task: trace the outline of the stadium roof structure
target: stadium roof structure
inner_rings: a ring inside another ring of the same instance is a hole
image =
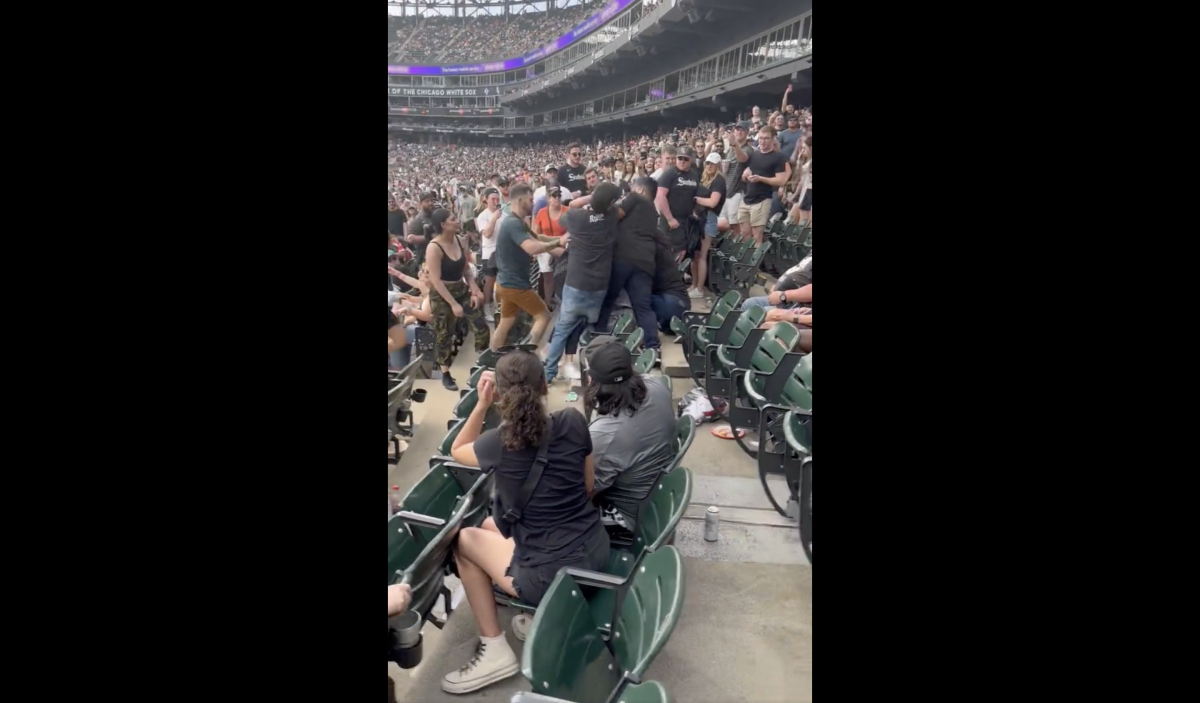
[[[400,17],[427,16],[465,17],[482,16],[500,16],[507,10],[508,14],[525,14],[545,12],[549,9],[564,9],[589,4],[586,0],[422,0],[415,2],[408,0],[388,0],[388,15]]]

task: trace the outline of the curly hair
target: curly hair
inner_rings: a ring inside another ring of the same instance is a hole
[[[502,422],[499,432],[503,446],[509,450],[518,450],[539,445],[547,428],[547,415],[544,405],[547,388],[542,364],[537,355],[523,350],[512,350],[500,358],[495,370],[497,399]]]
[[[624,382],[619,384],[603,384],[591,382],[585,392],[585,403],[596,410],[599,414],[614,416],[624,411],[628,412],[631,416],[639,409],[646,399],[647,389],[641,376],[635,375]]]

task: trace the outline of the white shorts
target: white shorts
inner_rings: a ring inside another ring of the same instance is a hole
[[[744,193],[738,193],[727,198],[719,217],[726,219],[729,224],[737,224],[741,221],[738,218],[738,211],[743,201]]]
[[[537,259],[540,273],[552,273],[552,255],[548,253],[543,253],[538,255]]]

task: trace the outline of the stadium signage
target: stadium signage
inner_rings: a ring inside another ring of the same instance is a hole
[[[449,88],[427,87],[409,87],[389,86],[389,96],[394,97],[484,97],[500,95],[501,91],[498,87],[490,86],[479,88]]]
[[[422,66],[388,65],[388,75],[450,75],[475,74],[507,71],[522,68],[537,62],[554,53],[563,50],[604,24],[632,4],[636,0],[608,0],[602,11],[593,15],[564,35],[524,56],[513,58],[500,62],[465,65],[439,66]]]

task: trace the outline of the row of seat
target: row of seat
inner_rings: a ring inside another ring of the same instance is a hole
[[[721,236],[709,252],[708,273],[708,287],[718,296],[732,290],[744,293],[753,285],[766,257],[772,246],[771,242],[765,240],[757,247],[753,237],[730,231]]]
[[[388,371],[388,440],[394,447],[393,456],[389,458],[389,464],[397,464],[401,455],[401,438],[411,438],[415,429],[411,409],[411,402],[423,402],[425,392],[414,393],[415,382],[422,364],[422,358],[419,356],[403,369]]]
[[[765,241],[772,242],[773,248],[764,261],[764,267],[777,276],[798,263],[812,250],[812,229],[807,220],[786,226],[782,219],[773,223],[765,232]]]
[[[562,570],[536,609],[515,599],[507,604],[536,613],[524,649],[522,670],[536,693],[523,695],[559,696],[574,703],[609,703],[614,700],[666,702],[666,693],[659,684],[641,681],[651,662],[669,639],[682,609],[685,579],[680,554],[669,544],[691,498],[692,473],[679,465],[694,438],[694,424],[685,416],[676,427],[675,456],[639,508],[633,543],[614,548],[606,571]],[[493,477],[480,469],[456,464],[446,455],[466,419],[457,419],[438,449],[444,454],[430,459],[430,470],[405,496],[396,515],[389,522],[389,584],[404,580],[414,589],[410,608],[440,628],[446,623],[430,615],[439,596],[445,597],[445,612],[450,613],[450,595],[444,584],[445,575],[453,569],[451,546],[463,526],[479,526],[489,513]],[[455,414],[463,411],[473,389],[461,397]],[[494,364],[500,355],[479,359]]]
[[[768,330],[758,329],[765,316],[764,308],[737,309],[741,302],[740,293],[728,291],[707,314],[691,313],[691,325],[676,317],[670,323],[681,339],[690,374],[730,425],[737,444],[757,462],[761,483],[773,507],[784,516],[799,518],[802,540],[811,562],[811,476],[812,354],[795,353],[801,332],[789,323],[778,323]],[[784,475],[794,509],[779,506],[767,483],[769,475]],[[740,429],[758,430],[758,446],[752,446],[740,436]]]

